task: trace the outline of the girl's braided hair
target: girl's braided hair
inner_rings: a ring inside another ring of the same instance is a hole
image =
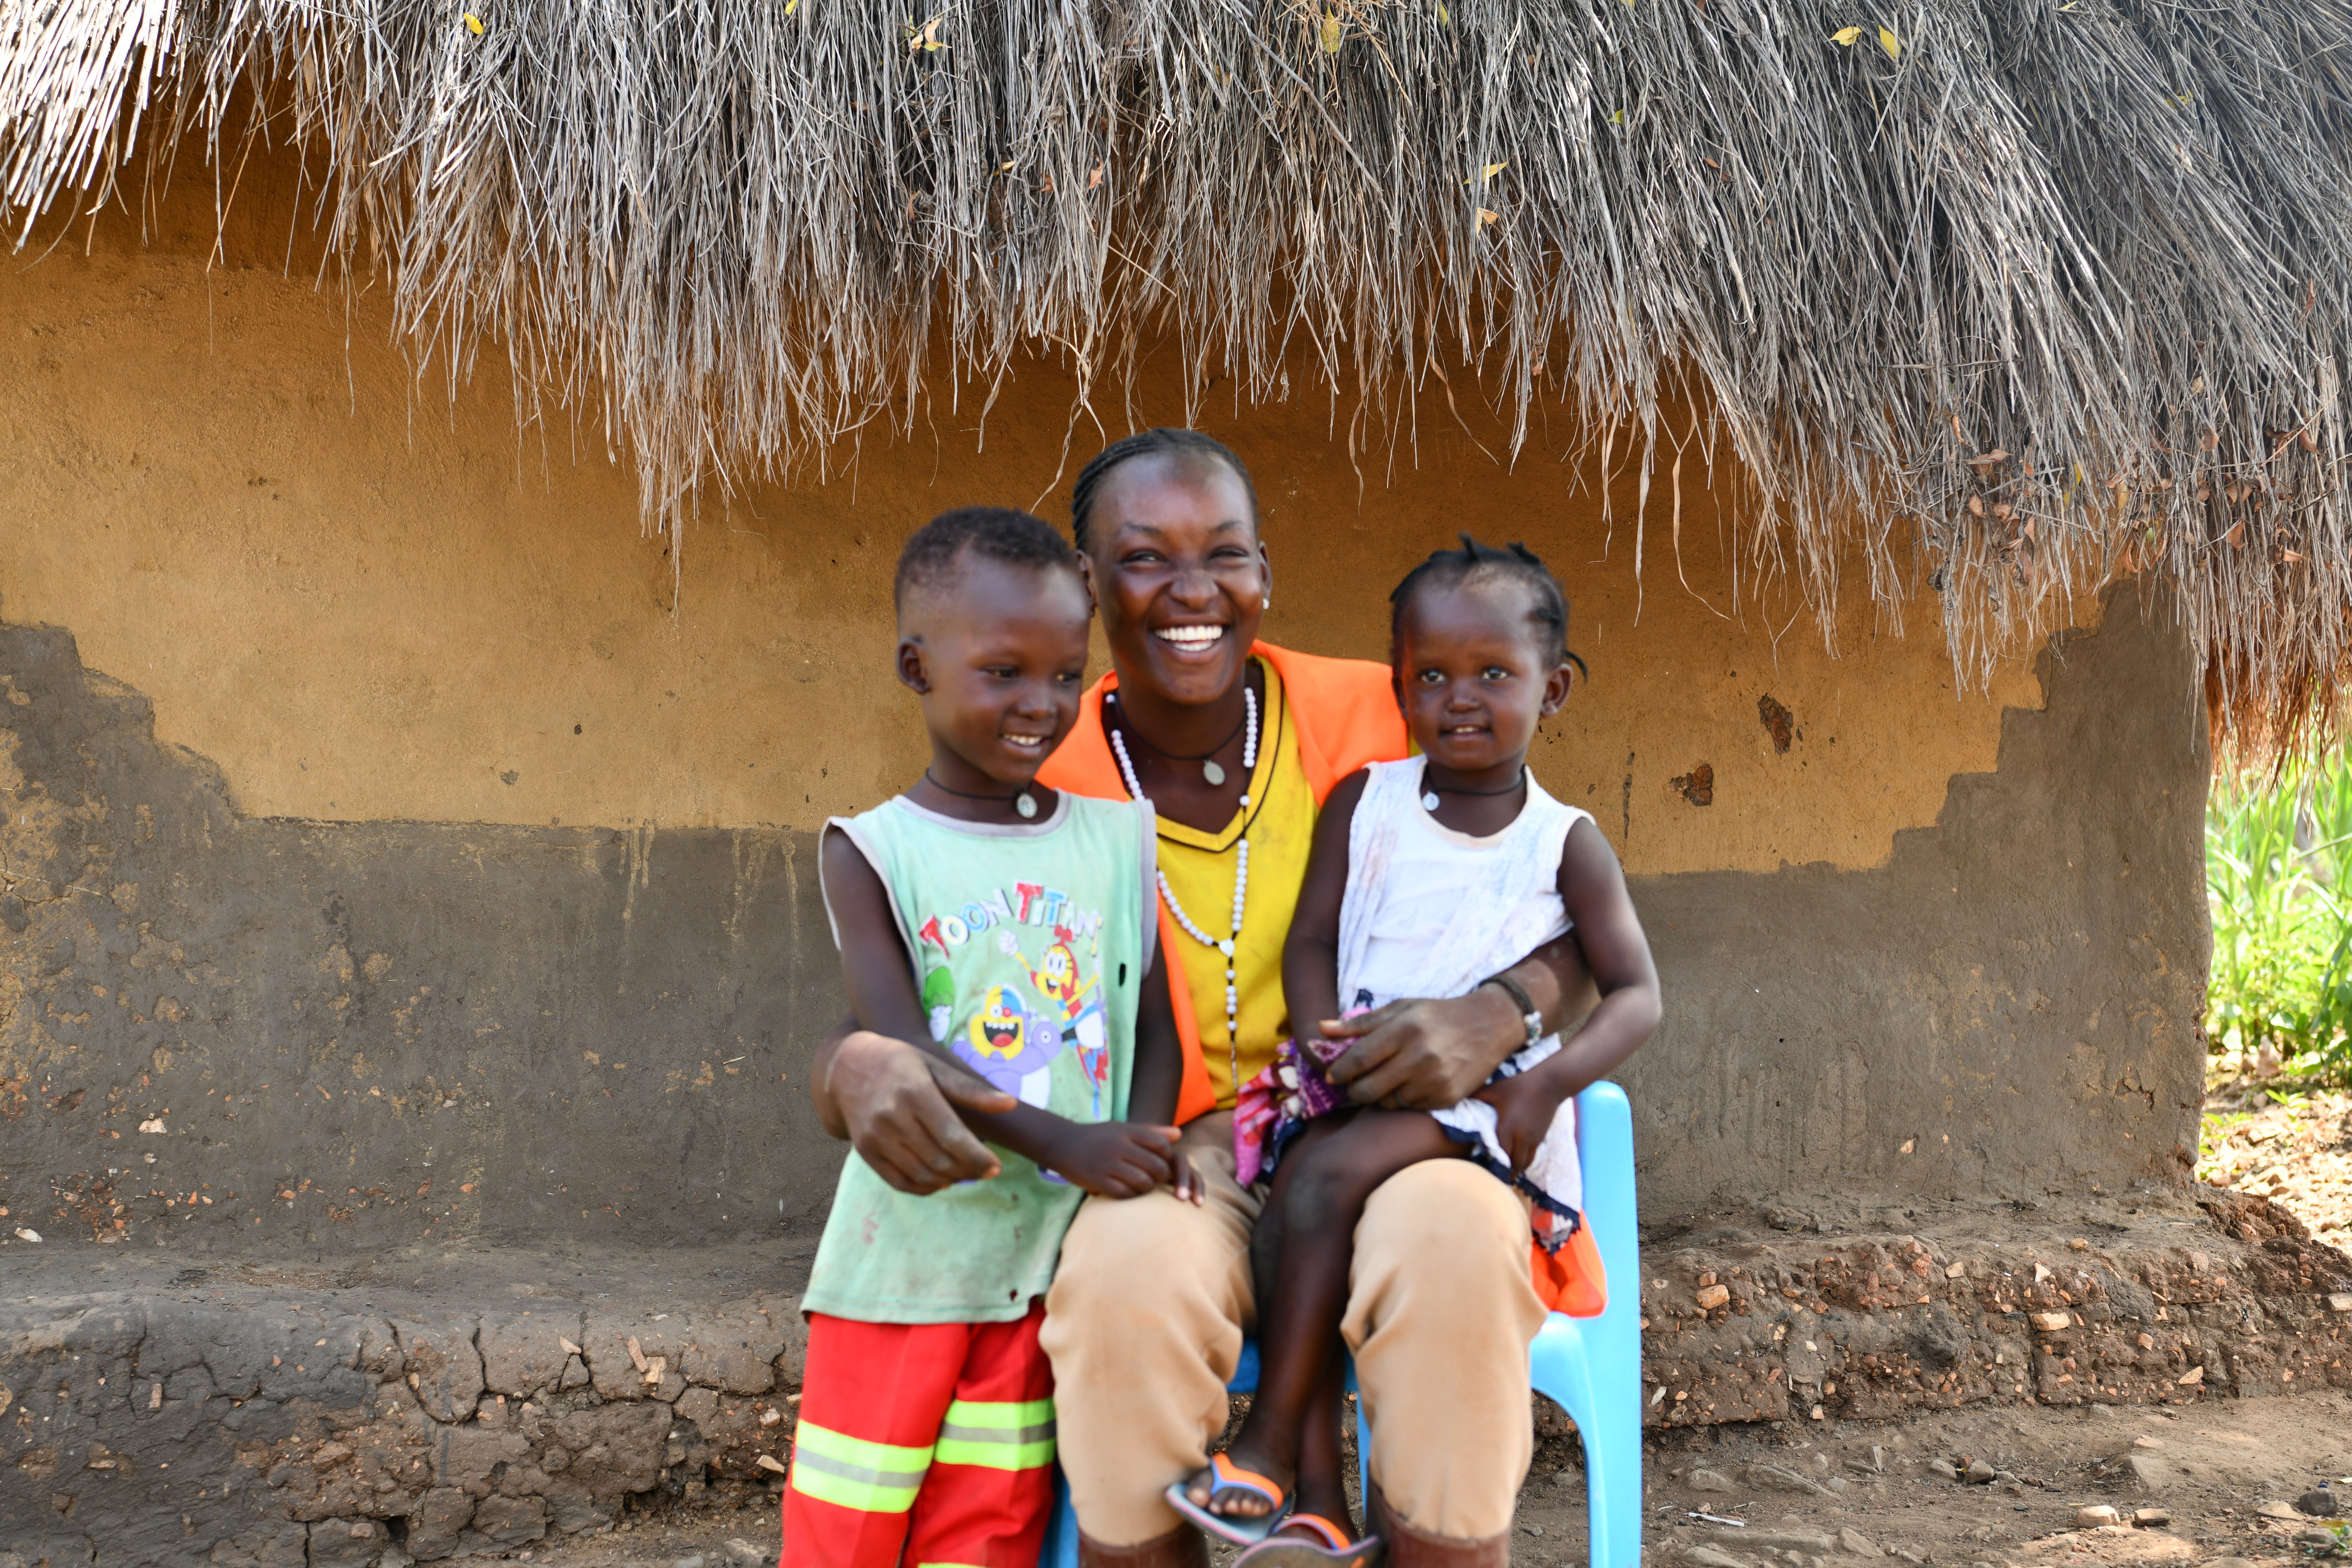
[[[1071,505],[1073,539],[1078,552],[1090,552],[1089,520],[1099,487],[1114,469],[1132,459],[1161,454],[1181,454],[1222,463],[1235,476],[1248,499],[1253,527],[1257,523],[1258,502],[1248,470],[1238,456],[1216,439],[1196,429],[1156,426],[1124,437],[1106,447],[1084,466],[1073,487]]]
[[[1439,549],[1407,574],[1391,594],[1391,658],[1401,643],[1402,620],[1412,597],[1424,586],[1458,584],[1473,577],[1491,574],[1524,584],[1531,592],[1530,619],[1539,630],[1538,645],[1547,661],[1546,669],[1572,663],[1581,675],[1590,675],[1583,660],[1566,647],[1570,605],[1559,584],[1539,558],[1522,542],[1514,542],[1506,549],[1486,545],[1465,531],[1460,550]]]

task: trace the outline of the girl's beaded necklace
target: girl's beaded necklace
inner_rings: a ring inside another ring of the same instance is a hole
[[[1237,860],[1231,915],[1232,936],[1222,941],[1212,937],[1182,909],[1163,870],[1158,873],[1159,890],[1172,918],[1185,933],[1223,955],[1225,968],[1224,1001],[1229,1040],[1231,1082],[1238,1089],[1238,995],[1235,952],[1243,931],[1248,875],[1249,844],[1245,818],[1244,835],[1237,839]],[[1256,693],[1244,686],[1246,711],[1242,767],[1245,784],[1253,777],[1259,731]],[[1132,798],[1147,801],[1118,726],[1109,726],[1108,734],[1124,782]],[[1223,783],[1223,768],[1212,761],[1203,763],[1203,776],[1213,786]],[[1240,807],[1245,814],[1253,804],[1246,789],[1239,797]]]

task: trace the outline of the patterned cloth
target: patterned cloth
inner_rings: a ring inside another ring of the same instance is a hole
[[[1276,1060],[1244,1083],[1236,1100],[1234,1131],[1237,1182],[1245,1187],[1272,1173],[1283,1149],[1306,1123],[1348,1102],[1345,1093],[1329,1083],[1323,1069],[1343,1054],[1350,1042],[1317,1039],[1304,1043],[1295,1037],[1280,1042]]]

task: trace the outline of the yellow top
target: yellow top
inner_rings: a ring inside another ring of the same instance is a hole
[[[1276,674],[1264,658],[1255,659],[1265,688],[1258,753],[1247,791],[1252,804],[1217,833],[1204,833],[1160,816],[1159,865],[1180,907],[1201,931],[1221,940],[1231,933],[1238,840],[1249,840],[1249,877],[1242,928],[1234,960],[1239,1000],[1239,1049],[1226,1026],[1225,963],[1181,930],[1173,940],[1188,945],[1183,958],[1206,1070],[1220,1110],[1234,1104],[1236,1075],[1244,1082],[1273,1060],[1277,1046],[1290,1033],[1280,975],[1282,952],[1307,866],[1317,811]]]

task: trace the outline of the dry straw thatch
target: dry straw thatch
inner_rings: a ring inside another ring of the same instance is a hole
[[[2227,681],[2242,739],[2263,742],[2329,708],[2348,656],[2347,324],[2352,323],[2352,8],[2330,0],[0,0],[0,211],[17,237],[68,196],[88,211],[192,135],[231,173],[257,120],[328,173],[316,209],[345,271],[385,275],[401,328],[458,375],[486,341],[509,353],[528,394],[599,413],[635,454],[649,518],[673,520],[701,487],[777,471],[872,418],[903,417],[930,373],[988,382],[1022,353],[1064,355],[1090,387],[1117,391],[1142,342],[1179,342],[1195,385],[1222,374],[1250,401],[1286,395],[1292,369],[1327,383],[1351,451],[1394,443],[1435,400],[1486,399],[1518,433],[1547,398],[1566,398],[1607,463],[1639,467],[1649,528],[1663,527],[1685,447],[1737,456],[1751,489],[1738,510],[1741,558],[1829,605],[1841,560],[1863,559],[1882,604],[1933,583],[1966,668],[2118,570],[2158,570]]]

